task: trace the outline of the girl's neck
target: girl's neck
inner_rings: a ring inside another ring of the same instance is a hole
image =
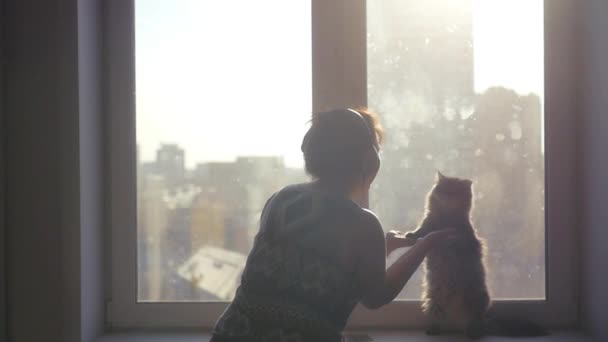
[[[340,184],[336,182],[323,182],[319,180],[312,181],[312,187],[322,191],[328,192],[335,195],[348,198],[362,208],[369,209],[369,186],[362,184],[358,184],[354,186],[345,186]]]
[[[369,187],[363,186],[360,186],[353,188],[349,196],[350,199],[357,204],[362,208],[367,209],[369,209]]]

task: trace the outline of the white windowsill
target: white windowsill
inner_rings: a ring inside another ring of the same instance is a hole
[[[201,333],[150,333],[117,333],[109,334],[99,338],[94,342],[204,342],[209,340],[209,334]],[[463,336],[449,336],[451,335],[433,337],[427,336],[421,331],[371,331],[367,333],[373,338],[373,341],[384,342],[401,342],[405,341],[412,342],[470,342],[471,340]],[[553,332],[551,336],[533,338],[486,337],[478,341],[487,342],[506,342],[510,341],[525,342],[599,342],[595,339],[587,336],[580,332],[570,331],[561,331],[559,332]]]

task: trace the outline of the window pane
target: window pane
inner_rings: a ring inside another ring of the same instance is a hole
[[[480,236],[488,241],[488,280],[493,296],[500,299],[530,298],[545,298],[544,160],[543,142],[543,2],[539,0],[386,0],[367,2],[368,104],[382,114],[387,137],[384,147],[383,165],[375,185],[372,205],[387,229],[412,230],[422,217],[426,194],[434,181],[435,169],[449,175],[471,178],[474,182],[474,196],[473,223]],[[421,297],[421,268],[401,294],[399,299],[417,299]]]
[[[285,184],[305,180],[299,147],[312,109],[311,74],[310,1],[259,0],[219,1],[177,0],[136,0],[136,83],[138,166],[138,300],[143,301],[169,301],[228,300],[232,298],[257,228],[260,211],[269,195]]]

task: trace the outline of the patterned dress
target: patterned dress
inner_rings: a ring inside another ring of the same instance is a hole
[[[344,327],[350,314],[361,297],[355,274],[346,272],[335,262],[301,243],[302,238],[316,229],[326,220],[331,220],[333,215],[351,215],[361,208],[349,200],[314,191],[288,187],[273,196],[267,203],[262,214],[259,231],[241,279],[241,284],[233,301],[216,323],[211,342],[231,341],[268,342],[341,341]]]

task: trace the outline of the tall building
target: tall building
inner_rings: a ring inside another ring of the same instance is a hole
[[[185,181],[186,170],[185,169],[185,155],[184,150],[175,144],[164,144],[157,150],[156,157],[156,171],[165,177],[168,187],[173,188],[179,186]]]
[[[197,221],[193,223],[193,232],[197,231],[200,236],[204,236],[221,243],[223,248],[241,253],[247,254],[251,246],[247,237],[246,212],[247,206],[244,200],[246,196],[246,189],[242,185],[241,174],[236,162],[207,162],[198,165],[193,173],[193,180],[201,189],[201,194],[196,205],[206,202],[218,210],[214,211],[199,207],[194,208]],[[202,224],[206,221],[210,221],[214,224],[209,228]]]
[[[201,187],[202,191],[197,209],[193,214],[196,218],[196,222],[192,229],[198,231],[200,236],[205,236],[219,243],[219,229],[223,230],[222,247],[247,255],[252,246],[254,237],[258,230],[259,217],[265,203],[272,193],[277,191],[287,183],[287,172],[282,158],[277,157],[243,156],[238,158],[233,162],[211,162],[199,164],[193,173],[194,182]],[[207,232],[201,232],[205,229],[203,222],[212,223]],[[202,206],[203,202],[218,210],[211,210]]]
[[[192,220],[191,209],[193,201],[197,198],[200,192],[199,188],[191,184],[187,184],[165,193],[164,200],[168,208],[168,219],[162,244],[161,253],[161,257],[164,267],[163,287],[162,296],[163,300],[186,300],[192,297],[194,289],[191,284],[183,283],[177,271],[179,266],[188,260],[196,250],[192,245]]]
[[[225,218],[228,212],[228,206],[224,199],[215,191],[211,191],[207,189],[200,192],[192,202],[191,213],[192,220],[191,225],[191,245],[193,250],[197,250],[205,246],[212,246],[221,248],[225,248]]]
[[[184,261],[190,252],[189,236],[190,222],[189,208],[191,199],[195,190],[191,185],[185,184],[185,176],[184,151],[176,145],[166,144],[157,149],[156,160],[152,162],[141,163],[138,155],[138,166],[137,170],[138,184],[138,241],[139,297],[144,300],[150,300],[154,301],[172,299],[176,298],[176,289],[170,285],[171,281],[177,277],[173,266]]]
[[[161,300],[166,269],[163,257],[163,249],[169,217],[168,209],[164,200],[164,196],[166,192],[166,186],[163,177],[156,175],[144,175],[141,191],[139,195],[139,201],[138,242],[139,288],[139,298],[147,300]]]
[[[470,114],[475,99],[473,79],[473,13],[472,0],[424,0],[388,0],[384,1],[369,1],[367,13],[368,35],[367,45],[368,61],[368,105],[382,115],[381,120],[386,132],[385,136],[383,165],[374,186],[374,194],[383,194],[372,198],[372,206],[389,226],[398,227],[414,225],[422,214],[425,194],[433,178],[433,171],[438,167],[449,165],[451,150],[452,144],[466,132],[455,130],[443,130],[435,125],[445,124],[455,127],[465,114]],[[434,137],[430,142],[427,135],[430,129]],[[441,120],[454,120],[447,124]]]
[[[261,212],[268,198],[282,187],[286,185],[286,170],[283,158],[279,157],[270,157],[248,156],[246,157],[238,157],[235,164],[241,176],[240,177],[241,186],[245,189],[244,196],[241,200],[244,217],[245,231],[251,246],[255,235],[258,231]]]
[[[421,120],[430,115],[452,115],[451,112],[471,105],[474,97],[473,68],[473,34],[472,27],[473,17],[472,0],[455,0],[451,1],[437,0],[388,0],[368,2],[367,20],[368,32],[368,103],[374,108],[390,116],[387,123],[389,127],[394,125],[403,127],[413,120]]]

